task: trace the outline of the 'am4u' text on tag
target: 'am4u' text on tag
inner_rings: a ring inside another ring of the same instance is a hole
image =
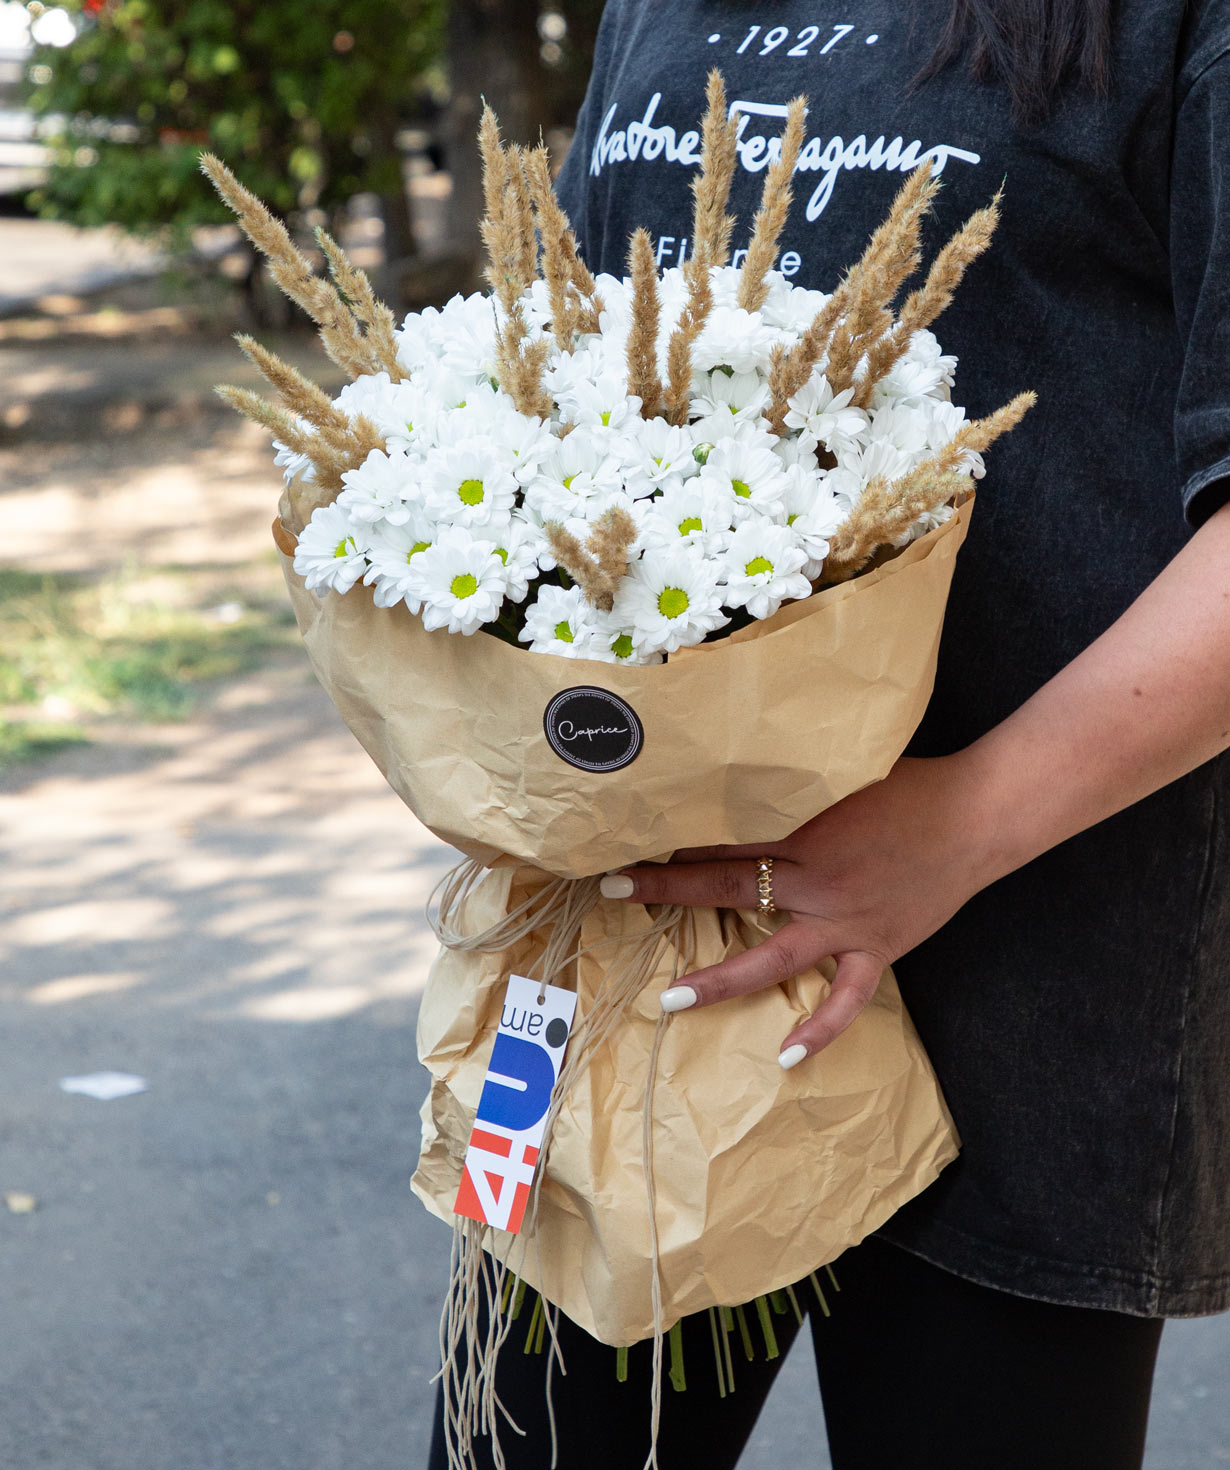
[[[575,1013],[576,993],[512,974],[509,979],[496,1038],[466,1154],[463,1173],[454,1208],[455,1213],[512,1233],[520,1231],[543,1139],[545,1121]]]

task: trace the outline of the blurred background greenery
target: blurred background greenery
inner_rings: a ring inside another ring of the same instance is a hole
[[[396,309],[420,308],[481,285],[481,178],[474,138],[482,96],[494,105],[507,135],[527,143],[543,136],[561,161],[587,78],[602,0],[192,0],[167,6],[150,0],[0,0],[0,571],[0,766],[22,766],[70,744],[106,749],[204,709],[221,686],[266,662],[297,656],[268,527],[280,485],[263,436],[231,416],[211,391],[222,379],[258,386],[229,337],[251,329],[327,387],[338,385],[303,316],[274,289],[196,164],[203,149],[215,152],[282,216],[310,254],[316,224],[339,236]]]

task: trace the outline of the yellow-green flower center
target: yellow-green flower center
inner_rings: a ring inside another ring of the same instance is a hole
[[[682,589],[674,587],[668,587],[661,592],[658,599],[659,612],[665,617],[672,619],[677,618],[687,611],[690,603],[687,593]]]
[[[692,532],[703,530],[703,524],[701,518],[697,517],[689,517],[678,523],[678,530],[681,536],[685,536]]]
[[[495,553],[501,560],[504,565],[507,566],[509,554],[508,550],[500,547],[495,547]]]
[[[333,554],[335,558],[342,558],[350,555],[353,548],[353,543],[352,538],[347,537],[339,541],[335,547]]]
[[[750,498],[751,494],[751,490],[748,484],[742,480],[734,479],[731,483],[735,494],[742,498]]]
[[[759,556],[745,564],[745,575],[754,576],[763,573],[772,573],[774,569],[773,563],[763,556]]]
[[[611,411],[602,411],[600,416],[603,426],[609,426],[611,418]]]
[[[571,489],[572,484],[576,477],[576,473],[567,476],[563,479],[562,483],[565,489]]]
[[[418,541],[407,552],[406,559],[408,563],[416,554],[429,548],[431,543],[424,541]]]
[[[556,624],[554,631],[554,635],[557,640],[567,643],[574,643],[574,636],[568,620],[563,620]]]
[[[618,636],[611,644],[611,650],[617,658],[625,659],[631,656],[633,652],[633,645],[630,635],[625,633]]]
[[[484,488],[483,481],[479,479],[467,479],[458,486],[458,497],[465,505],[474,506],[481,504],[484,498]]]
[[[476,578],[471,573],[464,573],[455,577],[450,584],[450,590],[453,596],[459,600],[467,598],[476,592],[479,584]]]

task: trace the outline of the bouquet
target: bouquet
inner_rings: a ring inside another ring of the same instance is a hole
[[[334,399],[247,337],[239,340],[279,398],[223,387],[232,404],[273,431],[286,483],[274,528],[298,621],[318,675],[353,731],[415,814],[467,857],[443,887],[434,921],[443,946],[421,1006],[419,1053],[432,1074],[416,1193],[456,1229],[454,1276],[442,1329],[454,1460],[465,1463],[471,1435],[498,1418],[492,1364],[527,1282],[541,1293],[532,1331],[544,1335],[558,1309],[615,1346],[664,1335],[685,1312],[711,1310],[719,1375],[734,1377],[728,1339],[749,1300],[768,1300],[880,1224],[955,1155],[957,1142],[936,1081],[887,971],[872,1007],[812,1065],[787,1074],[776,1065],[776,1039],[819,1003],[832,973],[817,969],[741,1003],[688,1016],[685,1046],[656,1001],[672,980],[757,942],[778,920],[761,913],[637,909],[600,899],[597,874],[688,846],[773,841],[892,768],[929,697],[947,588],[987,449],[1034,401],[1029,393],[976,423],[951,401],[955,364],[928,330],[995,229],[994,201],[942,248],[921,284],[893,306],[921,262],[920,229],[938,184],[926,165],[908,179],[863,256],[830,294],[794,287],[773,266],[804,131],[804,98],[791,103],[740,266],[730,264],[736,128],[718,74],[710,75],[689,260],[661,273],[647,232],[632,235],[626,278],[591,275],[553,193],[546,150],[505,147],[489,109],[481,126],[490,291],[396,321],[333,240],[317,233],[332,279],[318,278],[280,224],[212,157],[202,164],[351,380]],[[490,1121],[513,1064],[518,1020],[510,975],[576,1016],[564,1061],[552,1056],[530,1151],[519,1127]],[[478,1342],[479,1296],[491,1309]]]

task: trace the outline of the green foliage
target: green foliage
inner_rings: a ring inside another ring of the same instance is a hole
[[[193,226],[230,219],[195,165],[205,147],[221,155],[248,186],[281,212],[307,207],[335,208],[363,189],[387,194],[401,180],[393,139],[399,122],[412,111],[416,92],[439,57],[446,0],[212,0],[161,7],[152,0],[60,0],[76,16],[80,34],[68,48],[37,47],[28,70],[27,102],[38,115],[58,123],[57,160],[33,201],[42,214],[88,226],[112,221],[135,233],[162,232],[181,242]]]
[[[75,721],[119,715],[150,721],[180,720],[190,713],[203,686],[259,665],[273,647],[294,645],[293,619],[280,596],[246,602],[231,621],[222,621],[196,606],[170,606],[146,598],[129,572],[94,584],[71,576],[6,570],[0,578],[0,764],[86,738]],[[49,702],[69,712],[74,722],[61,725],[45,718]]]

